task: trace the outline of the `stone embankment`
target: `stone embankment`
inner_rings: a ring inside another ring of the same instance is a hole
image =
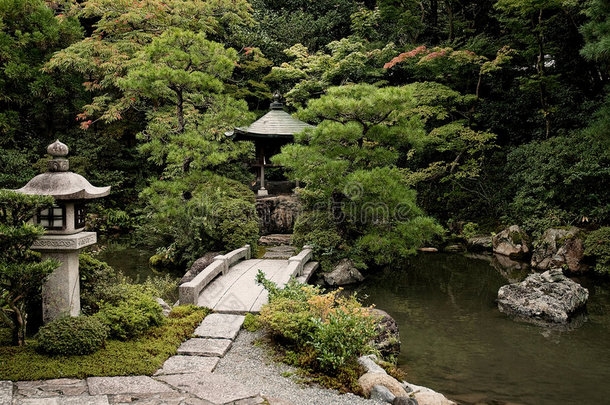
[[[443,395],[428,388],[419,386],[403,381],[401,382],[387,374],[385,370],[378,365],[376,356],[372,355],[360,357],[358,362],[364,369],[367,372],[361,376],[358,381],[365,395],[376,401],[396,405],[456,405],[456,403],[449,400]]]

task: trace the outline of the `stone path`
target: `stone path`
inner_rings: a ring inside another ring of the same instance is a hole
[[[0,382],[0,405],[107,405],[111,404],[186,405],[232,404],[243,405],[270,403],[267,399],[263,398],[258,390],[235,381],[225,375],[215,374],[214,370],[220,359],[228,350],[238,334],[245,316],[239,315],[213,313],[207,316],[196,330],[193,337],[182,344],[178,349],[178,354],[169,358],[153,377],[145,376],[93,377],[82,380],[66,378],[40,381]]]

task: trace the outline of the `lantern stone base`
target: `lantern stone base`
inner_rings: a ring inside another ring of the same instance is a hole
[[[33,244],[32,249],[40,252],[43,259],[57,259],[61,264],[48,278],[42,288],[43,322],[47,323],[62,316],[78,316],[80,312],[79,254],[81,248],[94,244],[97,240],[95,232],[82,232],[72,235],[44,235]]]

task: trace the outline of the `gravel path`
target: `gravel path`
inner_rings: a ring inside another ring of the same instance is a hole
[[[219,362],[214,372],[216,374],[222,374],[248,386],[255,388],[267,397],[285,400],[294,405],[339,405],[344,404],[349,405],[354,404],[373,405],[382,404],[381,402],[373,401],[351,394],[344,394],[317,386],[312,386],[296,383],[291,376],[285,377],[281,375],[296,372],[296,368],[273,361],[263,347],[253,345],[254,341],[262,336],[261,332],[252,333],[242,329],[228,353]]]

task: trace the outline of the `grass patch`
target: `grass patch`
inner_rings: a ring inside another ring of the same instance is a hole
[[[177,307],[163,325],[151,328],[139,337],[126,341],[110,340],[106,342],[105,347],[92,354],[79,356],[52,356],[41,354],[35,351],[33,342],[23,347],[5,346],[0,346],[0,380],[10,380],[15,381],[60,378],[84,378],[92,376],[152,375],[164,362],[167,358],[175,354],[178,347],[183,341],[191,337],[195,329],[210,311],[207,308],[189,307]]]

